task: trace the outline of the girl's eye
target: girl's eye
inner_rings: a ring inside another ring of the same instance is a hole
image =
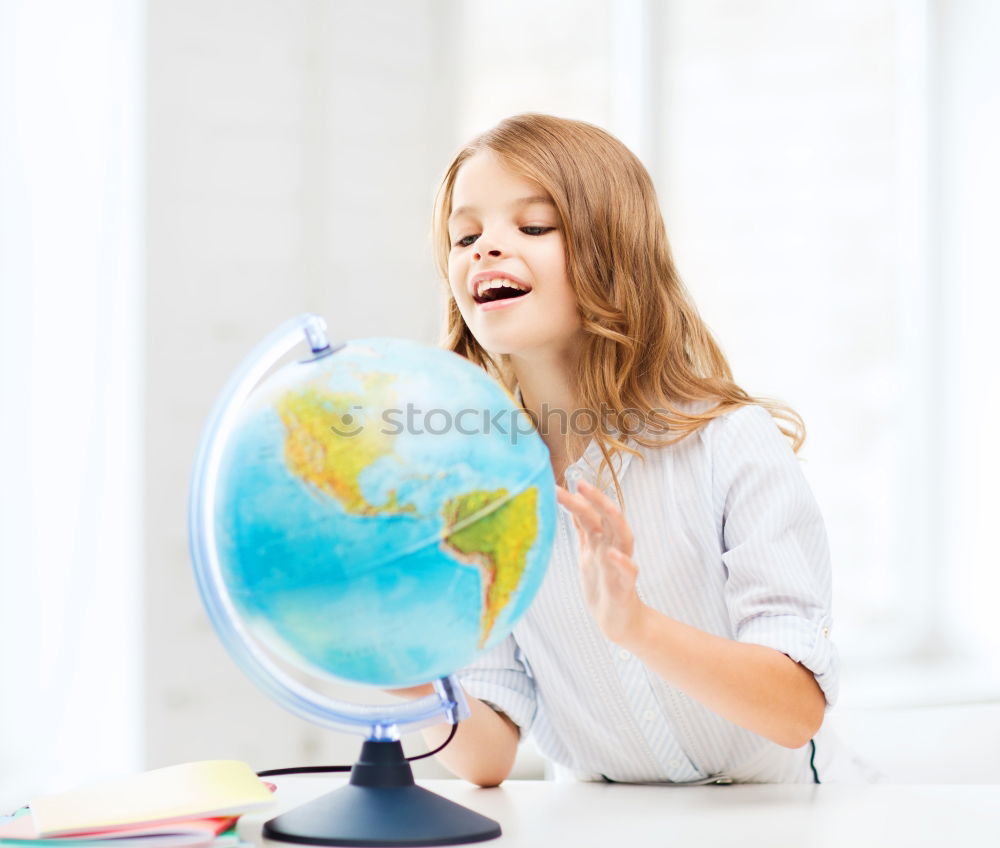
[[[555,229],[554,227],[538,226],[525,226],[520,228],[521,231],[530,236],[540,236]],[[467,235],[458,239],[455,243],[455,246],[460,247],[470,246],[480,236],[476,235]]]

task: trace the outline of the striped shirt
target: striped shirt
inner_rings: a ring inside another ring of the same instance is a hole
[[[635,537],[634,559],[639,568],[637,590],[642,601],[668,616],[721,637],[773,647],[813,672],[830,706],[837,700],[838,658],[831,639],[831,570],[827,538],[820,511],[788,441],[763,406],[744,406],[717,418],[676,445],[651,449],[637,447],[642,458],[625,454],[615,458],[628,521]],[[457,675],[466,691],[507,714],[553,763],[583,780],[693,783],[722,775],[739,782],[811,782],[810,747],[786,749],[715,714],[654,673],[605,637],[585,607],[577,571],[578,542],[570,513],[560,506],[550,567],[535,600],[510,637]],[[594,485],[602,454],[593,441],[574,467]],[[605,471],[601,488],[614,500],[616,495]]]

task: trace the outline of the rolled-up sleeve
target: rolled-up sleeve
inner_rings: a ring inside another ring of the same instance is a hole
[[[505,640],[457,673],[458,679],[466,693],[489,704],[507,715],[519,727],[521,738],[525,737],[534,721],[537,703],[535,685],[514,636],[510,635]]]
[[[783,653],[812,671],[830,707],[836,702],[839,686],[839,662],[832,638],[830,547],[820,510],[789,443],[765,408],[747,405],[723,417],[713,458],[713,483],[715,497],[722,500],[723,530],[723,562],[726,569],[726,602],[734,635],[739,641],[768,646]]]

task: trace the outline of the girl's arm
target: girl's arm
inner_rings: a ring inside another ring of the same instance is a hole
[[[580,572],[585,602],[607,638],[628,650],[661,677],[728,720],[784,746],[795,749],[807,744],[822,723],[826,700],[812,672],[775,649],[719,637],[670,618],[643,603],[636,592],[637,565],[632,561],[633,536],[619,508],[597,488],[581,482],[575,495],[559,487],[558,501],[573,513],[580,539]]]
[[[617,641],[661,677],[728,720],[788,748],[797,748],[807,744],[822,724],[826,700],[811,671],[773,648],[722,638],[670,618],[644,604],[631,627],[622,630]]]
[[[435,757],[457,776],[483,787],[497,786],[509,776],[515,760],[520,734],[516,724],[506,715],[495,710],[483,702],[466,694],[471,716],[459,723],[454,739]],[[422,731],[426,744],[432,749],[443,743],[451,730],[451,724],[444,723],[426,728]],[[392,694],[407,697],[421,697],[434,693],[432,683],[405,689],[390,690]]]

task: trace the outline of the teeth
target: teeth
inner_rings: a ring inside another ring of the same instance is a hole
[[[507,278],[498,278],[490,280],[483,281],[476,285],[476,296],[481,297],[488,290],[504,287],[519,291],[529,291],[528,287],[522,286]]]

